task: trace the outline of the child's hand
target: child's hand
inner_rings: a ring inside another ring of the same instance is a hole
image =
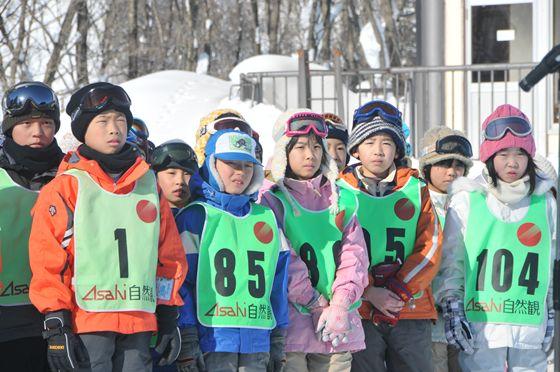
[[[396,294],[391,291],[381,287],[371,287],[366,290],[365,297],[368,301],[372,303],[375,307],[385,315],[391,318],[395,316],[391,313],[398,313],[401,311],[405,304]]]

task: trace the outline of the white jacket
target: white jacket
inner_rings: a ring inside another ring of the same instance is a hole
[[[463,177],[459,178],[451,185],[449,190],[450,198],[446,216],[442,249],[442,260],[439,275],[435,278],[433,283],[434,293],[437,303],[443,305],[447,297],[452,297],[463,300],[464,296],[464,255],[465,251],[464,236],[467,221],[469,216],[470,204],[469,192],[480,190],[487,195],[487,207],[495,217],[506,222],[516,222],[524,218],[528,210],[530,198],[527,196],[515,204],[507,204],[502,202],[492,193],[488,193],[488,182],[483,174],[474,180]],[[542,345],[546,328],[547,314],[544,314],[543,323],[539,326],[523,326],[504,324],[480,323],[471,323],[471,328],[474,334],[474,347],[479,348],[494,348],[509,347],[521,349],[539,349]],[[534,195],[541,195],[546,194],[547,215],[551,239],[550,278],[547,299],[547,312],[552,311],[552,267],[555,256],[556,238],[556,202],[550,190],[554,185],[553,181],[546,179],[542,173],[538,173]]]

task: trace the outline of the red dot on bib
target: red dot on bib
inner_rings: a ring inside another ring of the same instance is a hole
[[[273,233],[272,229],[267,223],[263,222],[257,222],[254,226],[253,230],[255,235],[259,241],[265,244],[267,244],[271,242],[273,238]]]
[[[147,200],[142,200],[137,203],[136,210],[139,217],[142,221],[147,223],[151,223],[155,221],[157,216],[157,208],[155,204]]]
[[[335,220],[336,225],[341,232],[343,231],[344,227],[344,220],[346,211],[344,210],[342,210],[336,215]]]
[[[517,232],[517,236],[519,240],[523,245],[531,247],[536,246],[541,240],[542,235],[541,231],[535,224],[531,223],[525,223],[519,227]]]
[[[414,216],[415,210],[414,204],[407,198],[403,198],[399,200],[398,200],[394,207],[394,211],[397,217],[402,220],[407,221],[411,219]]]

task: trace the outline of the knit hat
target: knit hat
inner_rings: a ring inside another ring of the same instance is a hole
[[[216,131],[209,138],[205,150],[205,160],[202,168],[208,170],[208,181],[211,186],[223,191],[223,183],[216,168],[215,161],[217,159],[229,161],[245,161],[255,163],[253,177],[244,194],[252,194],[258,191],[261,187],[264,176],[264,170],[262,165],[258,160],[255,153],[256,147],[256,143],[254,139],[247,134],[237,130],[230,129]]]
[[[18,123],[29,119],[48,118],[53,120],[55,124],[55,134],[60,129],[60,108],[57,99],[56,101],[56,105],[50,109],[40,109],[36,107],[28,102],[28,109],[25,114],[12,116],[4,112],[2,124],[2,133],[9,135],[12,128]],[[22,87],[25,89],[26,86],[33,85],[41,87],[51,92],[54,97],[57,97],[50,87],[40,82],[32,81],[28,82],[22,82],[15,85],[7,90],[4,96],[4,101],[9,93],[17,92],[18,87]]]
[[[323,116],[327,125],[328,130],[327,139],[333,138],[342,141],[346,146],[348,142],[348,131],[345,125],[340,117],[331,113],[324,113]]]
[[[480,146],[479,156],[481,161],[485,162],[496,153],[504,149],[512,147],[523,148],[531,157],[535,157],[536,149],[534,138],[532,133],[522,137],[516,135],[508,130],[502,138],[495,140],[484,139]],[[484,132],[490,123],[496,119],[521,118],[530,124],[530,122],[526,115],[519,109],[509,104],[506,104],[499,106],[487,117],[482,126],[482,131]]]
[[[292,137],[285,136],[286,124],[289,118],[296,113],[307,112],[312,112],[311,110],[303,108],[287,110],[280,114],[275,123],[273,130],[273,138],[275,142],[274,152],[270,160],[271,168],[271,177],[278,187],[283,193],[292,206],[295,214],[298,210],[292,197],[285,185],[284,180],[288,164],[287,147]],[[323,163],[321,164],[320,171],[330,182],[332,191],[330,201],[331,202],[330,211],[335,214],[338,212],[338,193],[335,182],[338,176],[338,170],[336,162],[329,155],[327,149],[328,147],[326,139],[322,139],[323,153]]]
[[[229,117],[238,118],[244,121],[246,121],[238,111],[231,109],[226,108],[214,110],[207,115],[201,118],[197,129],[195,133],[195,145],[194,149],[198,159],[199,165],[203,165],[205,158],[205,148],[208,141],[212,133],[214,133],[213,128],[209,128],[209,126],[218,119]]]
[[[378,116],[374,116],[371,121],[359,123],[354,127],[349,139],[348,146],[348,153],[351,155],[362,142],[373,136],[381,133],[385,133],[391,136],[397,148],[398,160],[402,159],[405,155],[405,139],[402,127],[402,123],[398,125],[389,122]]]
[[[85,142],[85,134],[89,125],[93,118],[103,112],[110,110],[115,110],[122,113],[126,116],[127,124],[127,133],[133,123],[133,117],[129,107],[117,105],[110,101],[100,109],[93,112],[81,112],[77,115],[73,115],[73,114],[80,104],[85,95],[91,90],[95,88],[114,88],[116,86],[107,82],[97,82],[85,86],[81,88],[72,95],[66,108],[66,112],[71,118],[71,127],[73,135],[81,142]]]
[[[468,141],[468,140],[462,132],[443,126],[438,126],[427,131],[421,141],[421,156],[419,160],[421,173],[427,165],[432,165],[450,159],[455,159],[465,164],[465,176],[473,164],[471,159],[458,153],[436,153],[436,144],[438,140],[451,136],[456,136],[461,137]]]

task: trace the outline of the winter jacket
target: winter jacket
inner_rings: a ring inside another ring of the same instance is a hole
[[[293,304],[305,306],[311,301],[316,291],[310,282],[307,266],[293,249],[290,249],[289,281],[288,292],[290,322],[286,342],[286,352],[320,353],[327,354],[349,351],[354,352],[365,348],[364,334],[358,311],[354,310],[350,314],[350,320],[353,328],[348,337],[348,343],[342,343],[335,347],[329,342],[320,342],[314,329],[311,316],[297,311]],[[346,226],[343,232],[340,261],[332,287],[333,301],[337,298],[347,298],[349,303],[354,303],[360,299],[367,284],[369,263],[363,234],[355,215]],[[304,208],[315,211],[329,209],[332,190],[329,182],[322,174],[310,180],[300,181],[289,178],[284,178],[284,184],[298,203]],[[271,207],[275,213],[278,223],[282,226],[285,219],[290,218],[285,213],[282,203],[270,191],[263,194],[262,203]],[[318,233],[310,226],[310,233]]]
[[[438,217],[440,224],[442,228],[445,220],[446,206],[448,198],[448,194],[444,194],[431,190],[429,190],[432,203]],[[438,311],[438,318],[432,327],[432,342],[436,342],[443,343],[447,344],[447,340],[445,336],[445,332],[443,318],[441,312],[441,307],[436,304],[436,308]],[[432,283],[432,288],[435,294],[437,290],[435,286],[438,282],[438,276],[440,276],[441,270],[441,264],[440,266],[440,270],[434,279]],[[445,228],[443,231],[444,240],[445,238]],[[446,253],[442,251],[442,257]]]
[[[503,203],[493,193],[489,192],[487,177],[484,172],[474,180],[463,177],[456,180],[449,188],[450,199],[446,217],[445,234],[443,245],[443,255],[440,275],[434,284],[436,300],[442,305],[449,296],[463,301],[465,274],[464,276],[465,245],[464,241],[470,207],[470,193],[476,191],[484,193],[487,197],[487,206],[493,215],[506,222],[514,222],[522,220],[528,211],[530,198],[528,195],[516,203]],[[471,328],[474,334],[474,344],[476,348],[493,348],[510,347],[522,349],[540,349],[545,334],[547,315],[546,311],[543,323],[539,326],[528,326],[475,322],[471,323]],[[551,239],[550,276],[552,276],[552,267],[556,242],[555,226],[556,222],[556,202],[550,191],[554,183],[550,180],[538,177],[534,195],[546,195],[547,216]],[[550,281],[547,299],[548,309],[552,309],[552,279]]]
[[[0,342],[29,337],[41,337],[43,326],[44,316],[31,304],[27,305],[15,306],[0,306]],[[29,190],[38,191],[55,177],[57,169],[53,168],[43,173],[30,175],[25,171],[21,165],[15,163],[14,159],[2,148],[0,151],[0,168],[4,169],[12,180],[21,186]]]
[[[431,283],[438,271],[441,255],[441,248],[442,232],[430,198],[428,186],[421,186],[420,214],[417,222],[416,239],[412,253],[406,258],[395,277],[405,284],[415,297],[415,307],[412,309],[406,306],[400,313],[400,319],[438,319],[431,290]],[[356,164],[346,168],[341,174],[341,181],[347,186],[361,191],[369,195],[374,204],[376,197],[382,197],[398,191],[405,186],[411,177],[419,178],[419,171],[406,167],[399,167],[393,170],[388,179],[381,181],[376,189],[376,193],[383,193],[374,197],[368,190],[372,188],[367,186],[358,172],[362,164]]]
[[[133,165],[115,182],[108,174],[104,172],[96,161],[83,158],[77,150],[66,155],[59,168],[59,172],[53,181],[43,188],[32,211],[33,221],[30,239],[30,258],[33,275],[30,288],[30,297],[33,304],[43,313],[65,309],[71,311],[73,316],[73,330],[78,333],[110,331],[126,334],[157,330],[157,325],[155,313],[135,311],[111,312],[89,312],[77,307],[72,283],[74,272],[74,238],[73,234],[74,214],[78,192],[78,182],[75,177],[61,173],[73,169],[85,171],[98,184],[106,191],[117,194],[127,194],[134,190],[136,181],[149,171],[149,165],[139,157]],[[168,203],[163,194],[158,188],[160,207],[160,221],[157,277],[172,280],[173,286],[170,299],[166,301],[158,299],[158,304],[179,306],[183,303],[178,293],[187,271],[187,264],[183,253],[179,236]],[[107,214],[98,218],[111,218],[111,210]]]
[[[207,327],[200,324],[197,318],[196,305],[196,284],[198,268],[198,255],[202,233],[206,218],[206,213],[202,206],[197,205],[182,209],[176,217],[176,222],[180,233],[190,270],[180,292],[185,304],[180,310],[179,323],[180,328],[197,326],[200,345],[202,352],[219,352],[248,353],[269,352],[271,331],[264,329]],[[193,175],[189,183],[191,194],[191,200],[208,204],[238,217],[247,215],[257,197],[257,192],[250,195],[235,195],[224,193],[213,188],[210,184],[200,173],[208,175],[208,171],[202,171]],[[289,256],[289,252],[282,234],[280,234],[281,245],[271,295],[271,302],[277,328],[284,329],[288,326],[287,294],[287,271]],[[257,182],[262,183],[262,178]]]

